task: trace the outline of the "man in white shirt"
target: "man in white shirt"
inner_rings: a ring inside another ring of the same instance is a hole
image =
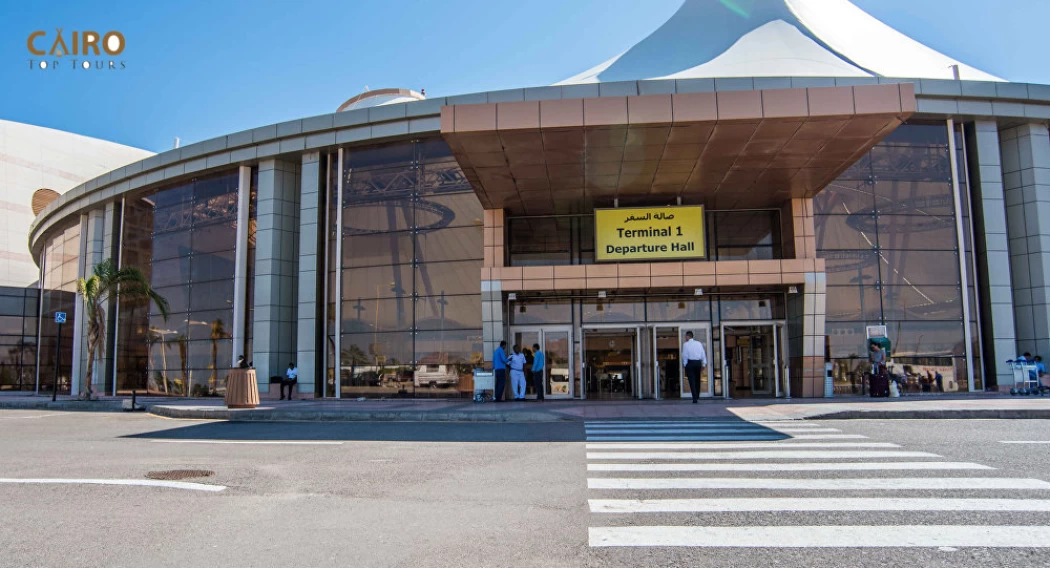
[[[692,331],[687,331],[686,336],[686,341],[683,346],[682,351],[682,358],[686,376],[687,376],[692,397],[692,401],[695,405],[698,401],[700,390],[700,378],[703,370],[707,365],[706,353],[703,344],[694,339],[694,335]]]
[[[508,364],[511,370],[510,373],[511,376],[512,390],[514,394],[514,400],[519,401],[525,400],[526,385],[524,371],[526,360],[520,345],[515,345],[513,349],[513,354],[509,357]]]
[[[292,391],[297,383],[297,369],[294,362],[290,362],[286,371],[286,377],[281,382],[281,400],[285,400],[284,388],[288,387],[288,400],[293,400],[292,395]]]

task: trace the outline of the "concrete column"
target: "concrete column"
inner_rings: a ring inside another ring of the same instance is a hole
[[[96,266],[105,258],[115,258],[114,224],[119,203],[110,202],[100,209],[95,209],[82,216],[81,231],[79,277],[87,278],[92,275]],[[101,359],[95,359],[92,380],[92,388],[95,393],[101,395],[107,394],[106,386],[112,378],[107,376],[112,353],[112,325],[114,314],[115,299],[111,297],[104,307],[107,319],[105,343],[101,346]],[[74,337],[74,367],[73,372],[78,384],[81,379],[86,377],[89,363],[88,342],[88,324],[83,303],[78,293]]]
[[[798,293],[787,295],[787,323],[788,339],[787,352],[791,376],[791,397],[824,397],[826,316],[826,276],[823,259],[807,260],[807,271],[804,275],[805,285],[798,287]]]
[[[251,354],[244,353],[245,343],[245,327],[247,307],[247,262],[251,182],[251,167],[242,165],[239,169],[236,236],[233,313],[232,330],[232,351],[231,360],[236,364],[237,358],[242,355],[251,360]]]
[[[484,360],[490,364],[492,354],[504,337],[505,324],[503,310],[501,272],[504,262],[504,210],[484,210],[484,226],[483,230],[484,258],[481,277],[483,338]]]
[[[301,169],[301,186],[299,208],[299,266],[296,353],[295,359],[299,373],[299,391],[302,396],[313,395],[320,376],[324,372],[322,354],[324,335],[319,314],[325,299],[320,292],[324,279],[323,269],[324,263],[322,242],[325,232],[322,222],[324,199],[320,153],[310,152],[303,155]]]
[[[255,279],[254,299],[253,357],[261,392],[267,392],[270,376],[282,376],[289,362],[294,361],[297,355],[297,331],[298,286],[296,282],[299,268],[300,234],[299,164],[267,159],[259,164],[257,199]],[[312,385],[304,382],[299,391],[305,395],[312,395]]]
[[[1010,257],[1017,349],[1017,353],[1050,354],[1050,138],[1045,124],[1031,123],[1001,131],[1000,138],[1009,253]]]
[[[824,397],[826,274],[823,259],[816,258],[817,254],[813,211],[814,207],[812,198],[793,198],[782,206],[781,213],[784,226],[784,257],[803,260],[805,282],[795,294],[789,294],[787,301],[788,360],[790,369],[792,397]]]
[[[971,184],[973,220],[976,244],[978,289],[981,296],[981,321],[985,350],[982,357],[986,387],[1012,385],[1012,371],[1005,361],[1016,356],[1015,329],[1011,272],[998,126],[996,121],[978,121],[966,129],[969,167]]]

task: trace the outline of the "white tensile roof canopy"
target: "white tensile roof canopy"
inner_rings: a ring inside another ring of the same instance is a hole
[[[621,54],[599,65],[556,84],[562,85],[632,80],[749,77],[879,77],[954,79],[953,66],[958,65],[960,80],[998,81],[1002,79],[962,63],[914,40],[886,25],[855,6],[848,0],[686,0],[677,12],[656,31]]]

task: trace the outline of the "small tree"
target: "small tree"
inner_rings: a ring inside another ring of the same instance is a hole
[[[153,290],[148,279],[137,268],[131,267],[118,268],[112,259],[107,258],[95,266],[91,277],[77,279],[77,290],[83,299],[88,328],[88,366],[80,397],[88,399],[93,398],[92,385],[95,362],[101,357],[105,341],[106,319],[105,305],[111,298],[122,297],[130,299],[141,299],[152,300],[157,306],[166,321],[168,314],[168,301]]]

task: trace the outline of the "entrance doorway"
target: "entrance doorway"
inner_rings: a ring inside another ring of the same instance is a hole
[[[587,398],[600,399],[630,399],[637,395],[637,376],[635,372],[639,362],[638,343],[638,328],[589,328],[584,330],[582,347]]]
[[[545,398],[572,398],[574,394],[574,386],[571,381],[572,369],[571,329],[567,326],[547,326],[543,327],[516,327],[512,328],[513,345],[519,345],[524,349],[533,350],[534,345],[540,345],[544,353],[546,362],[544,373]],[[531,399],[538,398],[533,380],[526,380],[526,398]]]
[[[653,338],[653,375],[657,381],[658,398],[666,399],[691,398],[691,389],[684,371],[684,366],[681,357],[681,347],[685,342],[687,333],[692,332],[695,340],[701,343],[707,356],[707,364],[701,373],[699,387],[699,397],[713,397],[713,384],[710,379],[712,358],[710,324],[704,323],[693,323],[678,325],[655,325],[651,327]]]
[[[692,331],[695,339],[703,344],[710,365],[701,374],[699,397],[709,397],[713,395],[710,367],[711,342],[710,323],[693,323],[689,324],[656,324],[626,327],[606,326],[584,326],[581,330],[582,339],[580,352],[587,398],[606,399],[675,399],[691,397],[689,384],[685,377],[681,357],[681,348],[687,332]]]
[[[721,332],[724,358],[723,375],[726,392],[733,398],[770,397],[779,397],[786,392],[783,387],[781,370],[784,365],[782,332],[785,326],[775,322],[747,323],[724,323]]]

